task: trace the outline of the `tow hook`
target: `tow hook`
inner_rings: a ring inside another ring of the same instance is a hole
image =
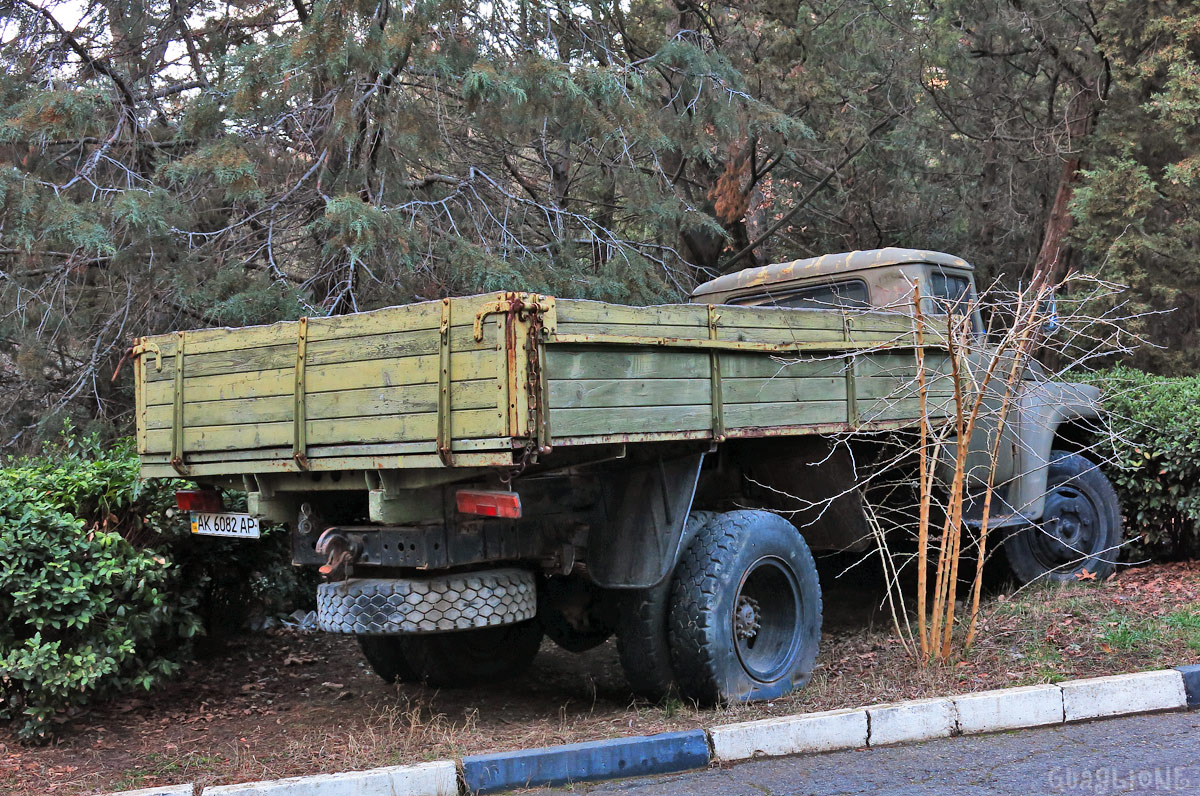
[[[358,539],[348,536],[335,528],[329,528],[322,533],[316,542],[315,550],[318,554],[327,556],[327,562],[318,569],[322,575],[329,576],[355,562],[360,556],[362,552],[362,545]]]

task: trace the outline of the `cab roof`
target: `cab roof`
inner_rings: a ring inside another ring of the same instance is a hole
[[[941,252],[893,247],[832,254],[746,269],[711,280],[697,287],[691,294],[693,298],[716,293],[724,293],[767,284],[781,283],[818,276],[901,264],[926,263],[969,270],[973,267],[961,258]]]

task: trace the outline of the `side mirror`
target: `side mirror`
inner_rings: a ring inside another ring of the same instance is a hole
[[[1042,329],[1047,334],[1051,334],[1061,327],[1057,315],[1057,306],[1056,297],[1052,295],[1049,298],[1043,299],[1038,309],[1038,313],[1042,319]]]

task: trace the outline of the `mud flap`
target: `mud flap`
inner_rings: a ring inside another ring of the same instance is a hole
[[[595,583],[606,588],[649,588],[662,582],[673,569],[681,549],[687,541],[682,538],[705,454],[697,453],[676,458],[660,458],[638,463],[628,463],[622,470],[609,473],[603,480],[603,503],[607,521],[590,531],[587,546],[587,569]]]

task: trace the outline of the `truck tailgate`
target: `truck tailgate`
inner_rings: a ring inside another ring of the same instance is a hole
[[[513,437],[527,436],[525,341],[515,338],[524,329],[506,322],[502,293],[394,307],[353,315],[307,319],[258,327],[205,329],[144,338],[136,342],[137,443],[145,476],[235,474],[273,471],[324,470],[504,464],[513,462]]]

